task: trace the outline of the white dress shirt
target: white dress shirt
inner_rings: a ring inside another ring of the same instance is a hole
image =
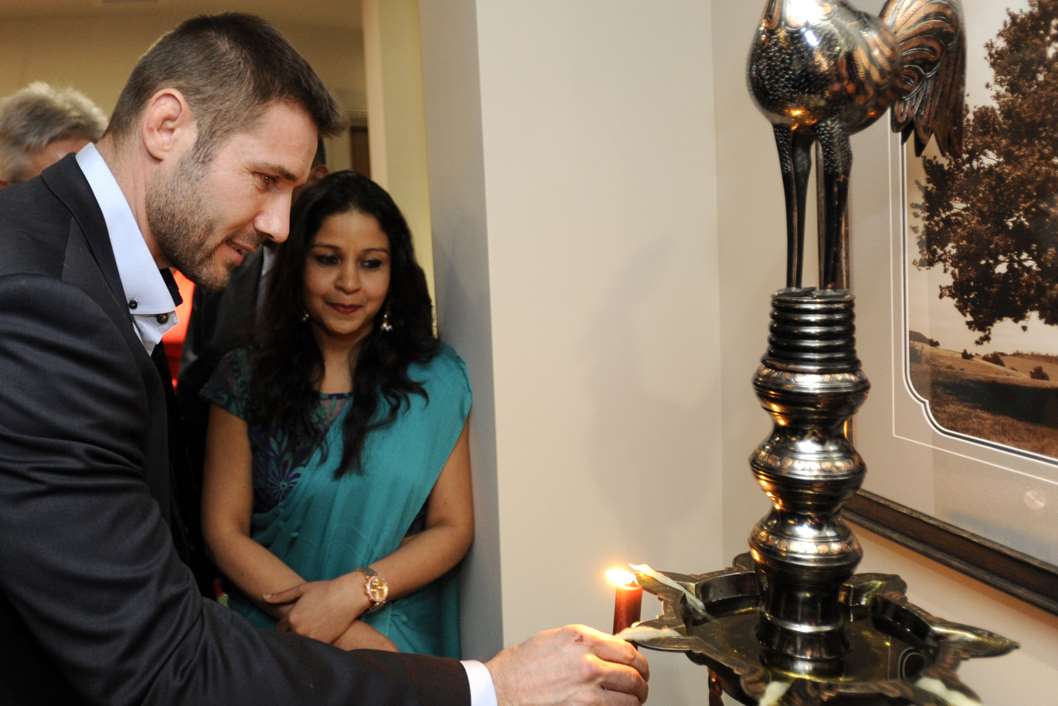
[[[152,353],[164,334],[177,323],[174,301],[145,242],[128,203],[108,166],[94,145],[89,143],[76,155],[76,159],[89,184],[102,213],[107,228],[121,283],[134,324],[134,329],[148,354]],[[466,660],[461,662],[467,674],[471,696],[471,706],[498,706],[494,686],[488,669],[480,661]],[[264,254],[263,275],[269,275],[275,256],[269,248]]]
[[[89,143],[76,155],[76,159],[87,180],[104,217],[127,306],[132,317],[134,330],[150,355],[165,333],[177,323],[174,300],[148,248],[128,203],[108,166],[94,145]]]
[[[497,698],[491,675],[483,663],[465,659],[462,663],[467,674],[470,686],[471,706],[498,706]]]

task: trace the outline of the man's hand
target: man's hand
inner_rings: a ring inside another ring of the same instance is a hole
[[[502,651],[486,664],[492,676],[499,706],[635,706],[647,700],[649,669],[646,659],[629,643],[584,626],[569,626],[539,633],[520,645]]]
[[[345,575],[332,580],[306,582],[280,592],[263,596],[266,602],[274,606],[291,605],[290,611],[276,624],[279,631],[288,631],[323,642],[332,643],[342,635],[350,626],[369,606],[370,602],[362,588],[363,578],[361,574],[356,573]]]

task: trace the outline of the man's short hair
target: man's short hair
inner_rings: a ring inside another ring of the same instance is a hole
[[[137,63],[118,99],[106,132],[119,143],[132,132],[149,99],[162,88],[174,88],[181,92],[191,108],[198,130],[193,156],[201,163],[208,161],[218,145],[231,135],[251,128],[262,115],[266,106],[275,102],[290,102],[301,106],[309,115],[321,135],[335,135],[343,125],[335,99],[305,59],[269,23],[258,17],[237,12],[191,18],[160,38]]]
[[[30,177],[32,155],[59,139],[78,138],[91,142],[99,139],[106,127],[106,117],[102,110],[83,94],[72,88],[57,89],[44,82],[35,82],[0,101],[0,181],[15,182],[22,181]]]

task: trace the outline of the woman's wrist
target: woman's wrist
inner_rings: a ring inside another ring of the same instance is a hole
[[[359,570],[354,571],[343,575],[337,580],[341,582],[343,592],[350,597],[351,605],[355,607],[356,620],[370,610],[373,604],[369,597],[365,588],[368,576]]]
[[[368,566],[359,570],[366,575],[365,590],[371,605],[367,612],[370,613],[380,609],[387,603],[389,596],[389,583],[373,568]]]

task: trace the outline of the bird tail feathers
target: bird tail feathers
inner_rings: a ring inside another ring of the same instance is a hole
[[[961,153],[965,110],[965,81],[966,49],[961,0],[888,0],[882,12],[882,19],[896,37],[903,67],[897,82],[898,98],[892,106],[892,130],[901,133],[905,141],[914,133],[916,154],[920,155],[934,134],[942,154]]]

